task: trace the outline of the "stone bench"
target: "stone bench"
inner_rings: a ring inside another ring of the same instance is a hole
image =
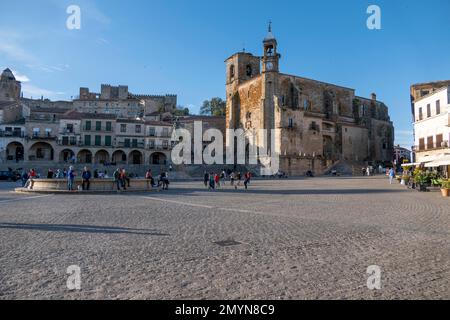
[[[15,190],[18,192],[68,192],[67,179],[32,179],[32,189],[18,188]],[[117,192],[117,184],[113,179],[109,178],[107,179],[91,179],[89,191],[80,191],[82,183],[82,179],[75,179],[74,184],[74,192],[81,192],[85,193],[92,192]],[[146,179],[130,179],[130,187],[126,187],[128,192],[138,192],[153,191],[158,188],[154,188],[150,185],[150,181]]]

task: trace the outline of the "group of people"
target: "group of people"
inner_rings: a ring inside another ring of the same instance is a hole
[[[211,191],[216,189],[220,189],[221,187],[226,185],[227,178],[228,180],[229,178],[230,186],[236,189],[241,185],[243,178],[244,180],[243,184],[246,190],[247,190],[251,180],[252,176],[250,172],[246,172],[243,176],[240,172],[235,172],[231,171],[227,172],[224,169],[220,174],[212,172],[210,174],[206,170],[204,173],[204,185]]]
[[[78,175],[74,167],[72,165],[67,169],[58,169],[55,171],[49,167],[46,177],[48,179],[67,179],[67,188],[69,191],[73,191],[77,189],[85,191],[90,190],[91,182],[92,179],[108,179],[109,177],[107,171],[100,171],[96,170],[92,173],[87,166],[85,167],[80,174],[81,180],[81,186],[75,186],[75,180]],[[131,178],[137,177],[137,175],[131,174],[131,175],[123,168],[117,168],[114,172],[112,176],[115,185],[118,191],[125,190],[130,187]],[[145,178],[148,182],[148,187],[162,187],[163,190],[168,190],[169,184],[169,177],[168,172],[165,171],[158,175],[156,183],[150,168],[146,173]],[[22,187],[32,189],[33,187],[33,180],[42,177],[34,168],[28,171],[24,170],[21,175]]]

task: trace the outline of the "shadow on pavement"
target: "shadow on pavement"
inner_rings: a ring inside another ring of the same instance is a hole
[[[171,189],[159,194],[161,195],[165,193],[169,194],[192,195],[196,195],[195,193],[209,193],[213,194],[216,193],[243,194],[282,195],[341,195],[364,194],[388,194],[405,191],[402,189],[334,189],[287,189],[283,190],[277,189],[251,189],[245,190],[242,186],[235,190],[228,186],[221,189],[217,189],[213,191],[209,191],[205,188],[178,188]]]
[[[92,226],[78,225],[62,225],[40,224],[31,224],[9,223],[0,223],[0,229],[10,229],[33,230],[39,231],[58,232],[83,233],[115,234],[128,234],[139,235],[162,236],[170,236],[169,234],[161,233],[155,230],[138,229],[134,229],[115,227]]]

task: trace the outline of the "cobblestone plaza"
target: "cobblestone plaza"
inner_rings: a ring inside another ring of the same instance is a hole
[[[384,177],[362,178],[321,178],[290,180],[253,180],[249,190],[235,190],[228,186],[214,192],[205,191],[201,182],[172,182],[170,191],[135,194],[87,195],[23,195],[12,193],[13,183],[0,183],[0,299],[321,299],[450,299],[450,214],[448,198],[442,198],[439,192],[421,193],[390,184]],[[81,290],[70,291],[67,287],[67,268],[73,264],[81,268]],[[367,286],[367,267],[377,265],[381,270],[381,290],[369,290]]]

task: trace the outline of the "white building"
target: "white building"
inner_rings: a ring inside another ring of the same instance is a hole
[[[425,163],[426,167],[434,168],[439,167],[446,167],[447,173],[450,162],[450,85],[437,90],[415,101],[414,105],[415,117],[414,130],[415,128],[415,142],[416,162]]]

